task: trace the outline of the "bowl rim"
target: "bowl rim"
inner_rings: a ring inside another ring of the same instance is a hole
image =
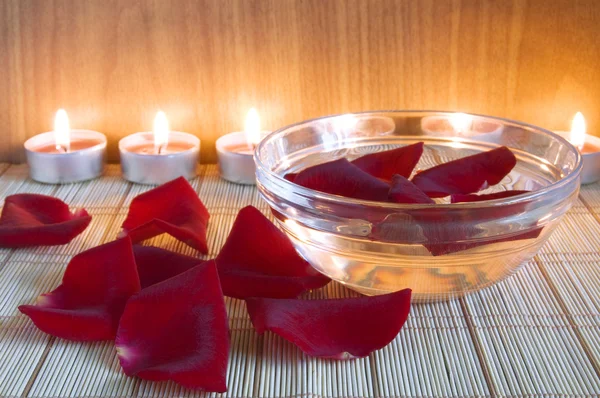
[[[297,193],[342,205],[359,205],[392,210],[447,209],[457,209],[482,208],[493,206],[502,206],[530,201],[557,190],[570,183],[575,179],[579,178],[583,165],[582,154],[567,139],[547,129],[531,124],[512,119],[473,113],[469,113],[453,111],[425,110],[372,110],[366,111],[327,115],[301,121],[277,129],[264,137],[254,151],[253,157],[256,168],[256,175],[261,169],[268,177],[273,178],[287,190],[293,190]],[[273,139],[282,132],[297,126],[326,119],[349,115],[382,114],[384,113],[407,114],[413,113],[426,115],[450,115],[458,113],[464,113],[470,116],[506,123],[514,124],[544,133],[549,135],[566,145],[576,154],[576,166],[569,174],[557,181],[547,186],[537,190],[510,197],[476,202],[471,202],[424,204],[408,204],[374,201],[351,198],[322,192],[300,186],[291,182],[269,170],[259,157],[260,152],[269,140]]]

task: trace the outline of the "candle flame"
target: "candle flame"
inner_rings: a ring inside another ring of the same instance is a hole
[[[56,114],[54,124],[54,135],[55,139],[56,149],[60,151],[69,152],[70,148],[70,126],[68,116],[64,109],[59,109]]]
[[[166,148],[168,144],[169,134],[169,123],[167,117],[163,111],[159,111],[156,116],[154,120],[154,130],[153,128],[154,141],[155,153],[160,154],[162,150]]]
[[[473,122],[473,117],[467,114],[463,113],[454,113],[449,119],[449,121],[456,133],[462,133],[471,130],[471,126]]]
[[[569,141],[576,147],[581,150],[583,148],[585,141],[586,129],[586,125],[585,120],[581,112],[577,112],[572,121],[570,137]]]
[[[251,108],[248,113],[246,117],[244,130],[247,143],[248,147],[253,148],[259,143],[262,137],[261,138],[260,118],[258,113],[255,108]]]

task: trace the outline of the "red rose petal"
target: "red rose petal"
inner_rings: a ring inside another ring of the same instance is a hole
[[[372,176],[351,163],[347,159],[343,158],[334,161],[325,163],[310,167],[300,172],[296,177],[293,182],[304,187],[327,193],[358,199],[377,201],[387,201],[389,186],[388,184]]]
[[[214,260],[199,265],[181,274],[145,289],[135,295],[128,301],[119,325],[116,340],[117,353],[123,370],[127,375],[149,380],[172,380],[188,388],[196,388],[214,392],[226,392],[226,375],[229,347],[227,314]]]
[[[389,199],[393,202],[399,203],[426,204],[432,204],[436,203],[410,181],[403,176],[399,175],[395,175],[392,179],[392,184],[389,193]]]
[[[184,178],[180,177],[138,196],[132,201],[127,218],[122,225],[124,234],[130,236],[134,243],[142,241],[164,233],[168,234],[205,254],[208,253],[206,238],[206,229],[210,215],[194,190]]]
[[[401,291],[379,296],[326,300],[314,300],[251,298],[246,300],[249,314],[253,324],[259,334],[267,330],[277,334],[296,345],[305,353],[312,356],[341,359],[366,356],[370,353],[387,345],[395,338],[408,317],[410,306],[411,289],[406,289]]]
[[[512,235],[498,238],[482,236],[482,230],[474,225],[474,222],[488,222],[492,220],[516,215],[525,211],[528,201],[486,208],[476,209],[450,209],[431,208],[410,211],[406,214],[399,214],[389,217],[385,221],[374,224],[371,235],[373,239],[396,243],[413,242],[421,235],[427,239],[422,244],[432,255],[437,256],[449,254],[490,244],[538,238],[543,228],[534,228],[524,232],[518,232]],[[463,199],[467,202],[471,202],[504,198],[526,193],[528,191],[507,191],[486,195],[452,195],[452,201]]]
[[[312,289],[320,288],[328,283],[330,279],[314,270],[297,252],[287,236],[267,219],[260,211],[250,205],[240,211],[236,219],[226,242],[216,259],[223,291],[226,296],[239,298],[254,297],[264,297],[285,298],[296,297],[303,292]]]
[[[289,181],[292,182],[294,182],[296,177],[298,174],[299,173],[289,173],[285,175],[284,174],[284,178]]]
[[[539,236],[543,228],[537,228],[532,230],[509,237],[500,238],[477,242],[453,242],[436,244],[434,243],[424,245],[433,256],[437,256],[449,254],[495,243],[508,242],[529,239],[534,239]],[[469,238],[469,233],[461,232],[457,232],[457,235],[464,237],[465,239]]]
[[[422,156],[424,144],[422,141],[414,144],[391,150],[369,154],[356,159],[352,163],[373,176],[387,181],[391,180],[394,175],[400,175],[404,177],[409,177]]]
[[[83,209],[71,213],[67,204],[60,200],[49,196],[34,194],[18,194],[6,197],[0,220],[0,247],[9,248],[32,246],[47,246],[67,244],[78,235],[85,230],[91,220],[91,216]]]
[[[203,262],[203,260],[183,255],[163,249],[151,246],[135,245],[133,249],[141,286],[142,289],[161,282],[184,272]]]
[[[544,227],[540,227],[523,233],[519,233],[512,236],[488,240],[484,242],[469,243],[459,242],[451,242],[444,244],[431,244],[426,246],[429,251],[435,256],[448,254],[490,244],[528,239],[534,239],[538,237]],[[475,202],[505,198],[515,196],[526,193],[531,191],[516,190],[480,195],[451,195],[451,203],[468,202]],[[480,220],[505,217],[515,213],[519,211],[523,211],[525,204],[520,203],[516,204],[509,204],[496,207],[487,211],[489,215],[479,217]],[[457,228],[455,237],[462,239],[468,239],[470,235],[479,232],[478,230],[468,231],[462,231]]]
[[[431,218],[426,222],[429,226],[423,230],[430,242],[424,246],[435,256],[449,254],[489,244],[537,238],[542,231],[542,227],[504,237],[484,239],[477,242],[467,241],[480,234],[480,229],[472,226],[475,221],[482,222],[507,217],[524,212],[528,202],[521,203],[507,204],[487,208],[464,210],[457,218],[456,213],[451,217],[443,210],[437,210],[436,222],[441,223],[453,223],[453,227],[444,229],[436,228],[431,222]],[[451,195],[451,203],[464,202],[475,202],[498,199],[507,198],[529,192],[525,191],[514,190],[482,195]],[[420,216],[421,221],[425,220]],[[430,212],[429,217],[433,216]]]
[[[466,194],[473,193],[492,185],[499,183],[516,165],[516,159],[513,153],[506,147],[496,149],[448,162],[423,171],[413,177],[412,182],[429,196],[435,198],[455,194]]]
[[[20,311],[31,318],[37,327],[47,333],[64,339],[81,341],[108,340],[114,338],[119,320],[129,297],[140,290],[140,286],[130,239],[124,238],[90,249],[75,256],[68,265],[61,285],[53,291],[39,296],[36,305],[23,305],[19,307]]]
[[[470,194],[463,195],[459,194],[451,195],[451,203],[468,202],[475,202],[488,200],[492,200],[511,197],[530,192],[531,191],[519,190],[512,190],[510,191],[505,191],[489,194],[480,195]]]

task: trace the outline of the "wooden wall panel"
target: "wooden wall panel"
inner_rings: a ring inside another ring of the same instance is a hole
[[[136,131],[150,129],[156,109],[166,110],[173,128],[194,133],[202,138],[202,162],[215,161],[214,140],[223,133],[241,129],[247,108],[257,106],[266,127],[273,129],[299,120],[327,114],[373,109],[445,109],[490,114],[523,120],[549,128],[566,129],[577,109],[585,114],[591,131],[600,134],[600,0],[455,0],[262,0],[0,0],[0,161],[23,161],[22,144],[27,137],[50,129],[56,108],[66,107],[74,127],[97,129],[110,136],[110,160],[117,160],[116,146],[119,138]]]

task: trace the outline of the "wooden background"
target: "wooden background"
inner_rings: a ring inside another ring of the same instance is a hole
[[[162,108],[170,119],[172,128],[195,133],[202,139],[202,162],[215,162],[214,141],[220,134],[241,129],[247,109],[256,106],[266,128],[273,129],[303,119],[328,114],[373,109],[444,109],[491,114],[525,121],[553,129],[567,129],[576,110],[584,112],[590,132],[600,134],[600,0],[456,0],[357,0],[204,0],[0,0],[0,161],[24,161],[22,145],[26,138],[51,128],[55,110],[62,106],[69,112],[73,127],[100,130],[109,136],[110,160],[117,161],[117,139],[134,132],[150,129],[155,112]]]

